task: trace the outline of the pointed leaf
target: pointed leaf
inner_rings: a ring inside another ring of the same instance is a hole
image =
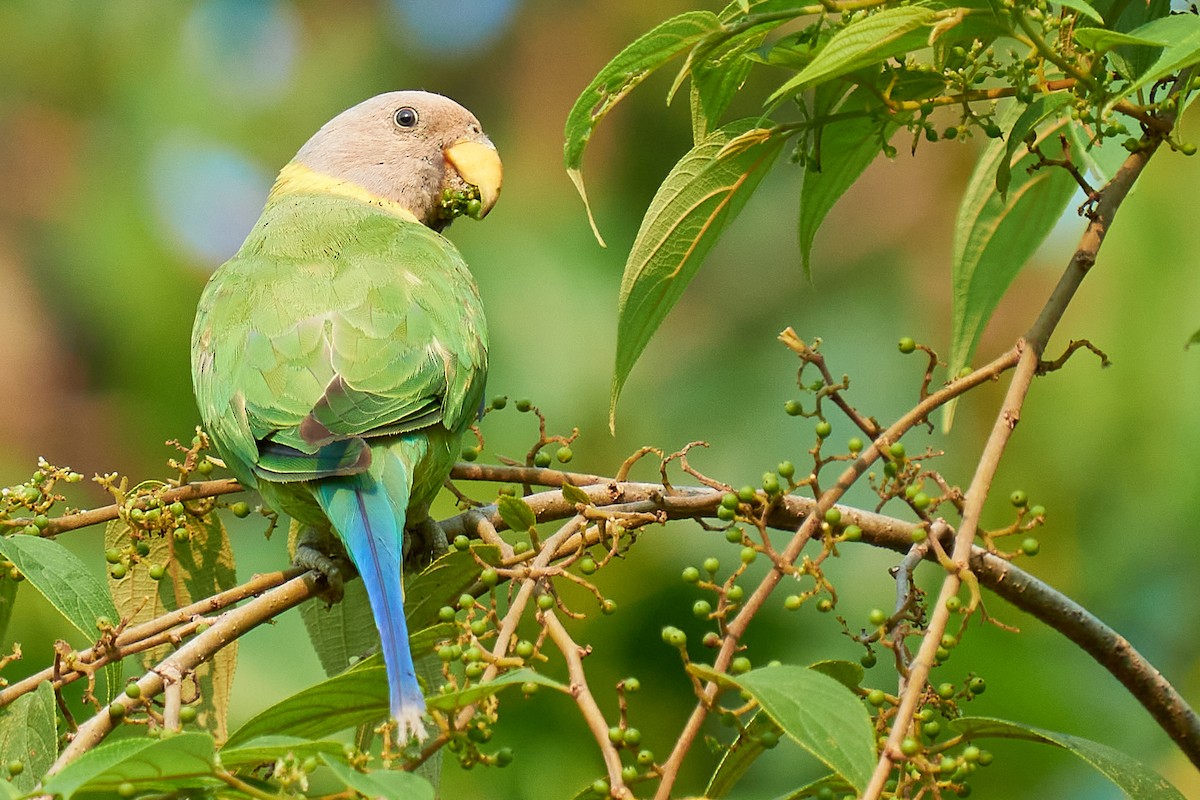
[[[1103,52],[1122,45],[1141,46],[1160,46],[1164,43],[1160,41],[1154,41],[1120,32],[1101,28],[1080,28],[1075,30],[1074,35],[1076,42],[1082,46],[1098,52]]]
[[[1005,144],[1004,156],[999,159],[995,181],[997,189],[1003,197],[1011,183],[1013,156],[1019,151],[1023,153],[1028,152],[1025,140],[1046,119],[1058,116],[1063,109],[1074,105],[1075,97],[1068,92],[1057,92],[1038,96],[1026,106],[1004,138]]]
[[[321,755],[325,763],[338,779],[347,787],[373,800],[391,800],[395,798],[404,798],[404,800],[435,800],[435,788],[426,780],[420,776],[409,772],[399,771],[377,770],[366,773],[356,771],[335,757]]]
[[[736,93],[745,82],[755,62],[746,55],[761,45],[769,32],[783,24],[786,19],[776,19],[749,28],[733,36],[721,39],[711,46],[699,45],[691,54],[684,69],[691,76],[692,84],[693,137],[695,144],[701,142],[718,124]]]
[[[592,502],[586,492],[574,485],[564,483],[561,490],[565,500],[572,503],[578,504],[591,505]]]
[[[1121,99],[1150,86],[1163,78],[1200,61],[1200,16],[1193,14],[1176,14],[1151,21],[1129,32],[1132,37],[1145,40],[1164,42],[1164,47],[1152,64],[1106,103],[1106,109],[1110,109]]]
[[[1007,152],[1007,144],[1002,140],[993,140],[982,155],[970,179],[956,222],[953,262],[953,322],[949,374],[954,375],[970,361],[981,334],[996,306],[1013,279],[1054,227],[1077,188],[1071,176],[1062,168],[1041,168],[1029,174],[1026,168],[1037,161],[1024,147],[1013,155],[1010,170],[1013,177],[1006,198],[996,190],[995,175]],[[1062,156],[1056,134],[1068,121],[1062,120],[1044,132],[1045,140],[1041,146],[1048,159]],[[1015,107],[998,124],[1010,128],[1020,113],[1020,107]]]
[[[504,495],[499,498],[497,505],[499,514],[506,526],[514,532],[525,532],[534,528],[536,524],[536,517],[532,509],[523,498]]]
[[[114,625],[118,620],[118,614],[103,584],[78,557],[54,540],[21,534],[0,538],[0,555],[10,561],[25,577],[30,585],[41,594],[89,641],[94,641],[99,633],[95,623],[99,617],[107,617]]]
[[[526,683],[533,683],[565,692],[569,691],[566,686],[531,669],[521,668],[500,675],[485,683],[478,683],[456,692],[428,697],[426,706],[444,711],[452,711],[475,703],[500,691],[505,688]]]
[[[214,774],[214,741],[207,733],[182,733],[164,739],[132,738],[107,742],[87,751],[47,780],[43,788],[46,794],[61,795],[63,800],[70,800],[76,792],[101,793],[105,796],[116,797],[118,788],[124,782],[132,783],[142,793],[153,790],[164,791],[188,787],[202,787],[219,783]]]
[[[4,639],[15,605],[19,582],[11,580],[0,580],[0,640]]]
[[[814,670],[792,665],[782,665],[757,669],[732,678],[733,682],[751,694],[765,712],[786,734],[861,792],[869,782],[876,760],[875,733],[868,714],[859,698],[837,680]]]
[[[951,728],[971,740],[983,738],[1000,738],[1017,739],[1050,744],[1066,749],[1106,777],[1132,800],[1184,800],[1184,795],[1152,769],[1126,754],[1107,745],[1079,737],[1004,720],[988,718],[961,718],[950,723]]]
[[[581,171],[583,154],[594,129],[616,104],[652,72],[707,37],[722,30],[722,24],[714,14],[708,11],[692,11],[668,19],[626,47],[601,70],[578,98],[568,115],[564,133],[564,164],[586,207],[588,203]],[[588,211],[591,220],[590,205]]]
[[[620,292],[616,360],[610,406],[610,427],[614,424],[616,403],[625,380],[656,329],[673,306],[726,225],[733,220],[779,154],[785,139],[758,125],[759,120],[740,120],[720,128],[684,156],[668,174],[646,212],[626,263]]]
[[[727,795],[741,779],[754,763],[767,749],[762,743],[762,734],[770,732],[777,735],[781,730],[766,713],[758,711],[725,752],[704,793],[704,797],[709,800],[717,800]]]
[[[299,610],[310,640],[327,677],[338,674],[379,648],[379,637],[363,581],[356,580],[345,583],[342,599],[331,605],[322,598],[314,598],[302,604]]]
[[[23,773],[10,777],[11,785],[23,792],[31,791],[49,768],[57,756],[57,718],[53,688],[49,681],[44,681],[33,691],[19,697],[0,712],[0,764],[8,764],[14,761],[22,761],[26,767]]]
[[[929,28],[938,20],[939,13],[925,6],[902,6],[883,10],[850,24],[833,35],[811,63],[773,93],[766,102],[770,105],[803,89],[929,45]]]
[[[341,674],[305,689],[269,707],[247,721],[229,737],[226,747],[240,747],[259,737],[277,735],[316,739],[363,723],[376,721],[387,716],[389,707],[385,668],[379,659],[373,658]]]
[[[877,123],[864,116],[827,124],[820,129],[820,157],[818,162],[811,162],[806,166],[801,193],[799,220],[799,238],[803,269],[811,279],[811,252],[817,231],[830,210],[881,152],[881,145],[898,126],[888,125],[880,136]],[[855,110],[870,102],[870,96],[864,89],[853,93],[839,108],[839,112]]]
[[[291,754],[297,758],[326,755],[336,760],[344,760],[345,745],[341,742],[326,740],[311,740],[287,736],[263,736],[236,748],[223,747],[220,751],[220,758],[223,767],[230,770],[264,764],[270,764]]]
[[[443,606],[450,605],[470,586],[478,579],[480,568],[475,558],[491,565],[498,565],[500,558],[499,549],[493,545],[474,544],[465,551],[452,550],[438,558],[419,573],[405,582],[405,601],[406,617],[410,631],[429,627],[437,622],[439,609]]]
[[[1054,0],[1060,5],[1064,7],[1078,12],[1096,22],[1103,24],[1104,20],[1100,13],[1085,0]]]
[[[125,577],[119,580],[109,579],[109,591],[123,619],[128,618],[135,625],[231,588],[237,584],[234,557],[227,533],[219,516],[214,512],[202,517],[187,516],[182,526],[188,533],[187,540],[177,541],[172,535],[151,535],[137,530],[137,543],[150,549],[137,563],[131,564]],[[226,737],[230,693],[237,662],[238,643],[234,641],[225,646],[210,660],[200,665],[188,679],[198,681],[200,698],[198,723],[220,741]],[[124,550],[134,544],[134,531],[120,519],[109,522],[105,532],[104,549]],[[144,669],[149,669],[172,650],[169,644],[143,652],[138,658]],[[156,582],[148,575],[151,564],[164,566],[164,577]]]

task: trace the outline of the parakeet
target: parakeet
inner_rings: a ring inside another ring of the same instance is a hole
[[[460,213],[482,219],[495,203],[501,187],[502,163],[475,116],[449,98],[425,92],[405,91],[380,94],[343,112],[324,125],[280,172],[259,220],[235,256],[213,273],[200,299],[192,337],[192,380],[203,424],[229,469],[245,486],[258,489],[267,505],[315,529],[332,529],[363,579],[381,639],[389,685],[391,713],[404,737],[424,738],[424,700],[414,674],[402,601],[401,567],[405,529],[428,520],[428,507],[459,453],[460,441],[481,407],[487,364],[487,331],[479,292],[458,250],[439,232]]]

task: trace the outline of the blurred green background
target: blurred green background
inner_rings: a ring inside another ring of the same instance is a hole
[[[782,403],[795,395],[795,360],[773,338],[789,324],[805,337],[822,336],[833,373],[851,375],[853,403],[881,419],[891,419],[915,402],[923,365],[896,353],[896,338],[907,334],[944,351],[949,331],[949,258],[955,209],[978,145],[946,142],[876,164],[836,208],[818,238],[812,283],[800,271],[795,226],[800,171],[782,163],[730,229],[627,383],[614,438],[605,426],[618,288],[624,257],[654,188],[690,143],[686,102],[663,106],[670,75],[656,76],[612,114],[594,139],[585,166],[607,249],[598,247],[561,165],[561,128],[575,96],[621,46],[688,3],[675,0],[441,0],[230,0],[66,2],[62,0],[1,0],[0,5],[0,334],[6,413],[0,416],[0,485],[26,479],[39,455],[89,474],[116,470],[137,479],[165,476],[166,439],[189,438],[196,419],[189,382],[188,341],[195,302],[209,272],[234,252],[256,217],[275,172],[325,120],[369,95],[397,88],[423,88],[451,95],[478,114],[507,166],[504,196],[489,220],[450,229],[480,282],[493,330],[491,393],[533,398],[559,433],[581,427],[573,468],[610,473],[641,444],[673,450],[699,438],[712,445],[692,458],[698,469],[736,485],[752,481],[786,457],[803,466],[812,423],[782,414]],[[1025,565],[1114,624],[1193,701],[1200,700],[1200,465],[1200,350],[1182,347],[1200,323],[1200,226],[1195,225],[1197,162],[1164,151],[1130,198],[1055,343],[1086,336],[1114,360],[1109,370],[1084,355],[1036,385],[999,477],[987,520],[1004,524],[1009,490],[1021,488],[1050,511],[1041,556]],[[1051,631],[993,598],[988,611],[1022,633],[974,626],[940,679],[982,673],[990,689],[967,710],[1098,739],[1150,763],[1192,797],[1200,797],[1197,774],[1115,680]],[[680,525],[646,531],[633,554],[599,576],[620,613],[577,625],[578,641],[594,645],[591,680],[607,712],[616,714],[612,682],[633,673],[646,687],[631,703],[631,721],[661,757],[690,707],[688,683],[658,632],[667,623],[701,635],[678,571],[710,554],[737,559],[721,536]],[[546,691],[527,701],[509,698],[494,744],[514,746],[518,760],[506,770],[445,770],[446,797],[565,798],[599,775],[602,767],[569,700]],[[232,723],[321,677],[295,613],[243,640]],[[1031,745],[996,743],[997,763],[974,779],[976,798],[1109,798],[1118,793],[1068,756]],[[832,616],[782,611],[782,593],[748,639],[753,660],[858,658]],[[980,360],[997,353],[1027,327],[1069,256],[1083,224],[1069,216],[1016,283],[981,344]],[[909,448],[946,450],[939,469],[965,487],[1003,388],[997,384],[963,401],[951,436],[914,430]],[[891,555],[853,546],[827,568],[852,628],[892,599]],[[49,640],[68,631],[26,590],[8,636],[24,643],[26,658],[8,669],[9,680],[50,663]],[[736,796],[766,799],[821,773],[814,761],[787,743],[766,756]],[[231,521],[241,576],[279,567],[286,559],[282,541],[264,542],[258,525]],[[511,407],[486,421],[487,458],[522,455],[537,431]],[[99,530],[70,534],[70,544],[100,568]],[[714,758],[700,745],[680,790],[694,791]],[[760,90],[783,77],[759,70],[740,104],[751,114]],[[84,488],[70,500],[80,506],[105,502],[98,489]],[[867,681],[894,689],[882,659]],[[834,443],[852,434],[847,423],[835,422]]]

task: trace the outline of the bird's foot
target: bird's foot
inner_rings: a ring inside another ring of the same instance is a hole
[[[320,574],[327,587],[324,597],[330,605],[341,601],[344,593],[344,584],[346,579],[354,575],[354,568],[348,558],[338,552],[340,548],[330,535],[313,528],[305,528],[297,539],[293,556],[293,564],[301,568],[314,570]]]
[[[438,558],[449,551],[449,545],[444,532],[440,525],[430,517],[426,517],[407,528],[410,545],[406,550],[405,559],[405,566],[409,569],[418,570],[434,559]]]

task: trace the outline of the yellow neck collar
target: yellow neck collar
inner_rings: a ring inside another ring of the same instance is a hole
[[[281,170],[268,196],[268,203],[288,194],[321,194],[338,196],[365,202],[378,207],[395,216],[408,221],[420,222],[408,208],[392,200],[379,196],[352,182],[338,179],[322,173],[317,172],[298,162],[291,162]]]

